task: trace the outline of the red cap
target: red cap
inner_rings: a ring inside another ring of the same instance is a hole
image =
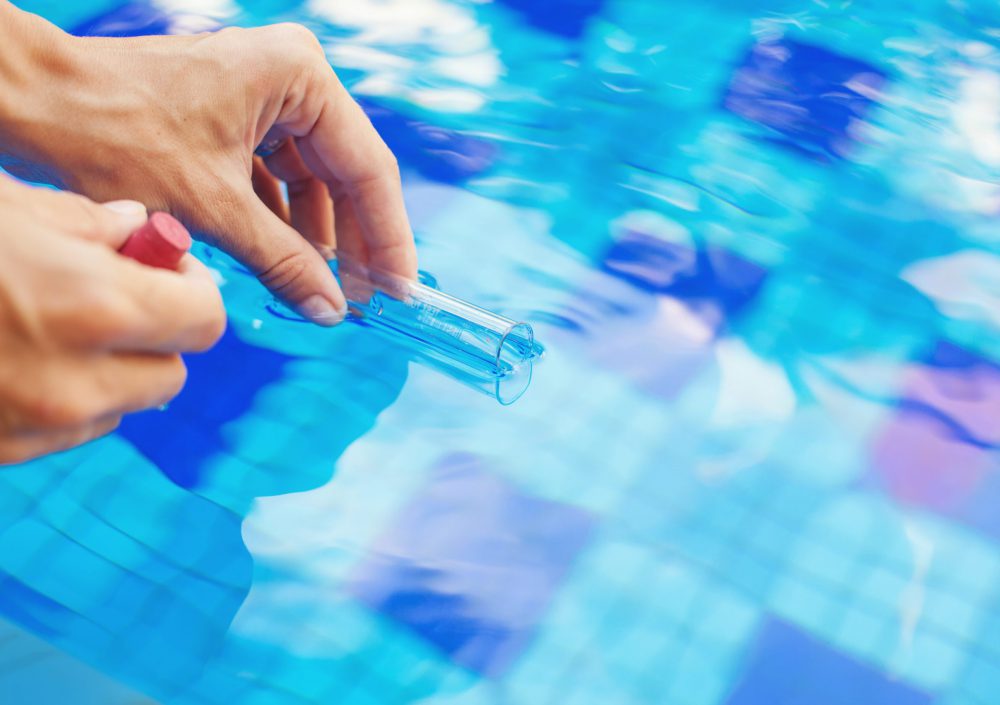
[[[158,212],[151,215],[146,224],[130,236],[118,252],[145,265],[174,270],[191,247],[192,239],[186,228],[172,216],[163,212]]]

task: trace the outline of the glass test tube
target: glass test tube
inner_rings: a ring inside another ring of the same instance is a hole
[[[365,266],[346,254],[329,250],[321,250],[340,283],[348,302],[349,318],[360,324],[376,330],[407,346],[437,366],[445,366],[452,376],[495,397],[504,405],[517,400],[530,384],[533,361],[543,353],[543,348],[535,342],[532,326],[489,311],[439,291],[433,277],[422,271],[417,282],[399,276]],[[283,317],[288,317],[275,302],[269,308]]]
[[[521,365],[539,356],[542,348],[535,343],[531,326],[491,312],[446,294],[435,288],[436,282],[423,272],[418,282],[364,266],[342,253],[329,253],[331,267],[337,275],[348,301],[350,315],[369,326],[387,330],[483,374],[499,378],[512,373]]]
[[[531,326],[491,312],[438,291],[435,278],[422,271],[417,282],[366,267],[335,251],[321,248],[321,253],[340,282],[348,301],[348,320],[369,328],[406,347],[427,365],[466,385],[495,398],[504,406],[516,402],[530,385],[534,361],[543,355],[545,349],[535,341]],[[203,247],[198,256],[208,262],[219,259],[216,265],[250,276],[252,272],[207,247]],[[307,320],[272,297],[265,305],[266,309],[279,319],[303,323]]]

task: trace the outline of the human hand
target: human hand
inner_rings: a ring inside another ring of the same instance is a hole
[[[132,39],[65,39],[67,59],[46,80],[44,106],[31,101],[30,119],[17,136],[20,161],[46,165],[58,181],[97,200],[135,199],[156,210],[166,210],[247,265],[277,295],[318,323],[333,324],[342,319],[347,305],[333,275],[313,245],[334,246],[373,266],[412,278],[416,273],[416,252],[403,202],[397,161],[332,71],[314,34],[295,24],[251,29],[233,29],[192,37],[148,37]],[[258,145],[286,139],[282,148],[264,159],[253,156]],[[288,185],[288,205],[281,196],[279,179]]]
[[[175,272],[143,266],[116,253],[129,236],[147,220],[143,205],[125,202],[103,207],[77,195],[30,188],[0,175],[0,211],[5,221],[0,237],[0,464],[16,462],[71,447],[113,431],[125,413],[158,406],[175,397],[185,382],[186,370],[178,353],[208,349],[220,336],[226,323],[221,298],[209,272],[194,258],[187,254]]]

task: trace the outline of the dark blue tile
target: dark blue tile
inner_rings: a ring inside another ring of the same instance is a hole
[[[360,601],[414,631],[459,665],[486,676],[495,677],[503,674],[523,651],[565,575],[591,534],[595,519],[582,509],[526,495],[505,481],[486,472],[478,460],[469,456],[454,456],[444,461],[431,481],[394,521],[392,527],[376,542],[350,582],[350,590]]]
[[[188,21],[191,16],[165,10],[149,2],[139,2],[126,3],[79,25],[72,29],[70,33],[80,36],[94,36],[125,37],[176,34],[189,32],[190,28]],[[216,29],[212,22],[199,17],[199,30]]]
[[[402,164],[416,170],[428,179],[448,183],[460,183],[489,169],[495,160],[497,151],[494,145],[481,139],[414,119],[370,99],[360,99],[360,104],[381,136]]]
[[[601,369],[618,371],[645,393],[673,400],[714,357],[714,345],[755,301],[769,271],[720,247],[697,247],[669,242],[648,232],[630,229],[619,237],[600,259],[601,275],[584,280],[556,323],[559,329],[551,334],[554,340],[564,339],[567,344],[582,344],[582,353]],[[629,286],[615,286],[609,276],[628,282]]]
[[[208,353],[186,357],[188,380],[184,390],[164,411],[149,411],[125,417],[118,433],[128,440],[175,483],[182,487],[196,487],[205,460],[226,449],[219,429],[224,423],[240,418],[250,409],[254,398],[260,390],[283,377],[285,365],[293,358],[275,352],[250,345],[241,340],[231,331],[227,331],[217,346]]]
[[[939,341],[927,358],[927,363],[941,369],[958,370],[974,372],[978,369],[984,371],[1000,372],[1000,362],[985,358],[971,351],[946,341]]]
[[[725,109],[771,129],[781,136],[778,141],[785,146],[814,155],[841,157],[847,154],[855,137],[851,134],[855,123],[865,119],[887,79],[887,74],[871,64],[816,46],[788,39],[755,44],[735,73],[724,99]]]
[[[727,705],[929,705],[933,698],[835,650],[830,646],[788,624],[772,619],[762,627],[751,654],[749,664],[738,685],[727,701]]]
[[[667,295],[685,302],[712,302],[714,306],[729,314],[736,313],[754,298],[760,289],[767,274],[765,269],[721,248],[696,249],[683,245],[675,244],[639,231],[630,231],[614,243],[602,263],[602,268],[641,289],[655,293]]]
[[[523,14],[530,24],[551,33],[572,38],[579,37],[583,32],[590,17],[600,12],[604,4],[604,0],[500,0],[501,3]]]

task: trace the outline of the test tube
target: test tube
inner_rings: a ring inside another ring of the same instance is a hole
[[[324,252],[348,300],[349,314],[363,324],[390,332],[436,354],[450,359],[476,372],[493,377],[501,377],[514,373],[522,365],[539,356],[543,350],[535,341],[532,327],[484,309],[439,291],[432,277],[422,272],[418,282],[363,265],[353,258],[341,252]]]
[[[415,352],[426,361],[464,383],[494,396],[503,404],[511,404],[519,398],[530,384],[533,361],[542,355],[544,349],[535,341],[532,326],[505,317],[441,292],[435,279],[423,271],[415,281],[364,265],[344,252],[320,249],[340,283],[348,302],[348,317],[355,322],[384,334]],[[275,300],[267,308],[282,318],[302,320]]]

